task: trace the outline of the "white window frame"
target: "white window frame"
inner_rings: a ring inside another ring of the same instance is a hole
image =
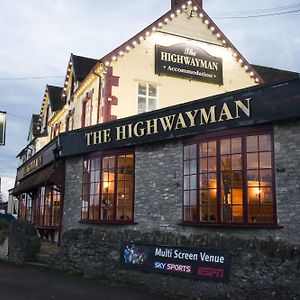
[[[152,83],[153,82],[138,81],[137,84],[137,88],[136,92],[137,96],[136,104],[137,114],[138,114],[151,111],[150,109],[149,111],[149,99],[155,99],[156,101],[156,105],[155,110],[158,109],[158,100],[159,96],[158,91],[158,84]],[[139,111],[139,97],[142,97],[146,99],[146,110],[142,112]],[[156,97],[150,96],[149,95],[149,85],[152,85],[156,87]],[[145,84],[146,86],[146,95],[139,94],[139,85],[141,84]]]

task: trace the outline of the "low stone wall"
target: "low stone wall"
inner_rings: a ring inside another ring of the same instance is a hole
[[[7,260],[8,258],[8,232],[4,230],[0,230],[0,260]]]
[[[25,261],[29,261],[33,259],[36,253],[38,253],[40,246],[40,239],[38,238],[36,230],[32,224],[28,222],[19,220],[13,220],[10,224],[9,234],[8,253],[8,260],[13,263],[19,264],[23,264]]]
[[[122,232],[105,231],[94,228],[89,228],[85,230],[79,229],[68,230],[62,237],[61,250],[53,259],[52,264],[55,269],[63,271],[69,271],[79,273],[86,277],[99,277],[114,281],[126,282],[136,286],[142,286],[151,290],[176,295],[182,299],[186,297],[192,299],[277,299],[299,299],[300,295],[300,251],[298,247],[271,238],[264,240],[249,239],[245,240],[238,237],[226,237],[222,235],[205,234],[185,236],[172,233],[152,232],[143,232],[130,230]],[[180,246],[190,248],[227,249],[231,255],[231,265],[230,280],[228,284],[204,281],[146,272],[127,270],[120,268],[120,250],[122,242],[137,242],[157,245]]]

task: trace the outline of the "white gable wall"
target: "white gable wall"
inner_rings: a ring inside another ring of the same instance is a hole
[[[119,87],[113,87],[113,95],[119,99],[119,104],[112,107],[112,114],[120,118],[136,114],[137,112],[137,86],[139,81],[152,83],[158,85],[158,108],[161,108],[209,96],[228,92],[234,90],[255,85],[255,81],[241,66],[228,48],[222,46],[220,42],[207,26],[203,23],[201,18],[194,17],[189,20],[184,12],[172,21],[162,27],[161,31],[157,31],[128,52],[125,53],[123,57],[120,57],[112,64],[114,76],[120,76]],[[219,86],[214,84],[163,75],[160,76],[155,74],[155,45],[169,46],[181,43],[185,43],[200,47],[210,55],[222,58],[223,62],[223,78],[224,84]],[[185,39],[184,35],[190,36]]]

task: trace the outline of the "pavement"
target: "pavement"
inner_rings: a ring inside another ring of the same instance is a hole
[[[110,286],[109,284],[93,280],[89,280],[78,276],[61,274],[38,268],[30,266],[17,266],[0,261],[0,299],[3,300],[74,300],[114,300],[118,299],[127,300],[169,300],[171,299],[159,295],[155,295],[145,291],[128,287]]]

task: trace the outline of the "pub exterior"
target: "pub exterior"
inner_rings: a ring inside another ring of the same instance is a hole
[[[146,281],[146,287],[161,280],[178,295],[194,297],[196,292],[213,298],[229,294],[228,289],[238,289],[230,283],[239,277],[244,255],[253,255],[250,250],[235,246],[235,242],[257,248],[257,253],[263,252],[262,247],[278,243],[278,249],[298,249],[299,244],[300,146],[300,82],[298,73],[250,65],[203,10],[201,1],[171,1],[171,10],[127,42],[99,60],[70,55],[64,88],[47,86],[35,135],[29,144],[35,146],[35,150],[17,170],[17,184],[13,192],[19,199],[19,218],[32,221],[41,237],[61,245],[62,250],[53,263],[59,269],[76,269],[90,276],[128,276],[132,282]],[[284,273],[288,280],[282,291],[269,282],[265,283],[279,298],[284,295],[299,295],[298,279]],[[176,284],[189,285],[193,279],[167,279],[174,275],[213,281],[201,286],[193,281],[194,291],[177,291]],[[216,286],[214,281],[224,282],[225,286],[219,286],[219,293],[214,291],[204,292],[204,288]],[[262,267],[264,258],[258,257],[259,268],[273,268],[273,263]],[[27,147],[20,152],[20,159],[29,153]],[[104,260],[103,254],[112,263],[109,268]],[[292,262],[297,252],[290,252]],[[95,262],[90,267],[89,257]],[[165,274],[151,275],[152,271]],[[201,259],[205,265],[196,265]],[[244,267],[256,271],[245,263]]]

